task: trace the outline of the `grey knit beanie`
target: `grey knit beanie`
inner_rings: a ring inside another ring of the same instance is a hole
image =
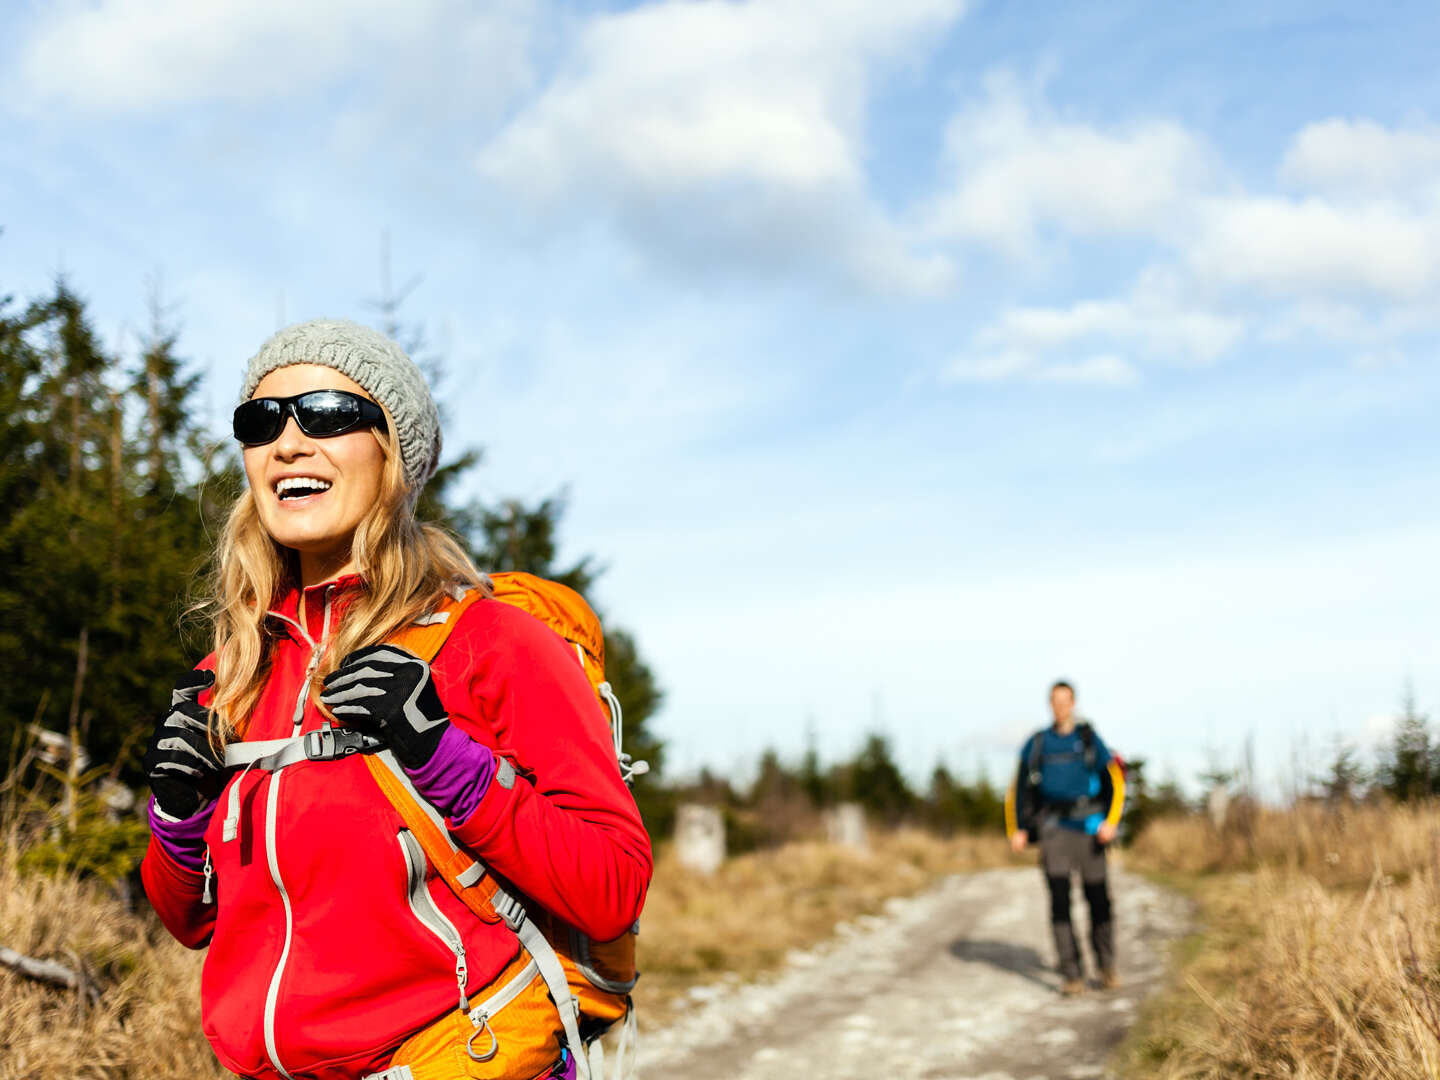
[[[393,418],[407,485],[413,501],[437,467],[442,442],[437,409],[422,372],[397,343],[371,328],[347,320],[317,319],[286,327],[269,338],[249,362],[240,398],[248,401],[260,381],[275,369],[298,364],[324,365],[342,373],[366,390]]]

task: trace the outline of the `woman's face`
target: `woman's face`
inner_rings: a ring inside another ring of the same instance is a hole
[[[309,585],[351,570],[351,542],[357,526],[379,503],[385,460],[383,449],[369,425],[337,436],[315,439],[302,432],[293,417],[287,417],[283,430],[273,442],[243,449],[244,467],[263,526],[276,542],[299,553],[302,584]],[[288,397],[314,390],[335,389],[370,396],[350,378],[324,365],[299,364],[275,369],[259,382],[252,397]],[[321,482],[282,492],[277,489],[282,481],[300,478]]]

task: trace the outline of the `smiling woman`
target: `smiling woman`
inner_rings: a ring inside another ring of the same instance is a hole
[[[307,586],[353,569],[351,542],[360,523],[379,501],[386,455],[383,416],[358,383],[339,372],[323,365],[299,364],[273,370],[258,382],[252,398],[236,409],[236,437],[240,438],[248,417],[257,417],[256,408],[265,409],[243,434],[250,436],[270,435],[244,448],[245,471],[262,525],[276,543],[297,553],[301,583]],[[334,434],[324,434],[326,419],[333,428],[338,405],[343,406],[346,398],[352,399],[354,419]],[[332,391],[332,407],[324,412],[313,399],[324,397],[321,391]],[[370,404],[374,413],[362,413],[359,404]]]
[[[437,465],[441,439],[437,411],[421,372],[394,342],[352,322],[316,321],[281,330],[251,360],[233,423],[248,481],[221,536],[211,603],[215,651],[179,681],[146,755],[153,839],[141,870],[147,894],[169,930],[190,947],[209,947],[202,983],[204,1030],[224,1067],[247,1077],[434,1080],[587,1076],[584,1041],[624,1016],[626,985],[608,984],[620,1006],[605,1014],[576,1005],[555,942],[597,942],[624,941],[639,914],[653,866],[649,844],[582,665],[559,633],[500,599],[451,536],[414,518],[415,499]],[[422,657],[404,647],[439,625],[443,636]]]

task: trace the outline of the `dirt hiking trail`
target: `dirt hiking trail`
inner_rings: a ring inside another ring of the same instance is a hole
[[[1068,999],[1059,995],[1044,883],[1037,869],[1003,869],[952,876],[922,895],[888,902],[883,914],[856,919],[820,947],[791,954],[782,970],[760,982],[696,987],[687,1010],[666,1028],[644,1033],[640,1045],[640,1076],[684,1076],[693,1080],[876,1080],[1077,1080],[1109,1076],[1105,1061],[1133,1022],[1140,1000],[1158,987],[1166,970],[1169,943],[1189,929],[1192,911],[1184,898],[1111,866],[1121,987]],[[1089,931],[1077,884],[1074,898],[1077,932]]]

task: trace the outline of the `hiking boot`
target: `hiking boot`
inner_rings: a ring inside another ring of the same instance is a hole
[[[1086,987],[1085,981],[1082,978],[1066,979],[1060,987],[1060,992],[1063,996],[1070,997],[1074,997],[1082,995],[1085,991]]]
[[[1117,972],[1114,968],[1107,968],[1102,972],[1101,979],[1101,984],[1104,989],[1109,990],[1117,989],[1122,985],[1121,980]]]

